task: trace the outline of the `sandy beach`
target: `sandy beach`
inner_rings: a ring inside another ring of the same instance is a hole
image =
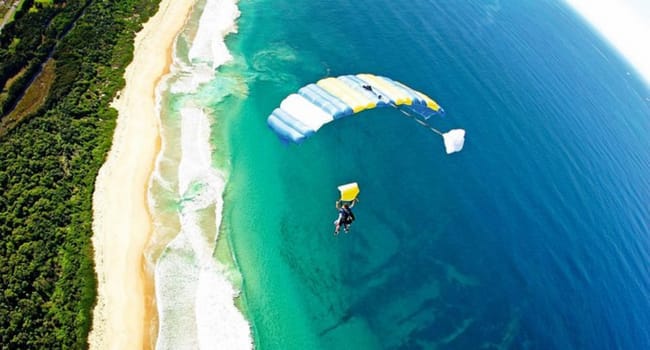
[[[176,35],[182,28],[195,0],[162,0],[158,11],[136,36],[133,62],[127,67],[125,75],[126,85],[113,104],[119,113],[111,150],[97,177],[93,199],[93,242],[98,283],[98,298],[93,317],[93,328],[89,336],[90,349],[135,349],[152,348],[155,341],[151,323],[156,313],[154,302],[152,274],[146,268],[143,252],[151,234],[152,226],[148,210],[147,195],[149,180],[160,145],[159,126],[155,97],[156,86],[162,76],[168,72],[171,60],[171,49]]]

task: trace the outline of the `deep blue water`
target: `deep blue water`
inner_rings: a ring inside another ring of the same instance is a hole
[[[223,224],[244,280],[242,304],[252,324],[257,349],[435,348],[650,349],[650,91],[630,66],[565,5],[557,1],[438,1],[338,0],[326,1],[253,0],[240,2],[239,33],[228,40],[237,61],[222,71],[241,76],[248,82],[248,96],[221,104],[231,166]],[[329,124],[301,145],[282,144],[266,126],[265,119],[287,94],[323,77],[369,72],[394,78],[436,99],[447,110],[446,118],[431,121],[438,129],[466,128],[468,140],[462,153],[446,155],[440,138],[392,110],[375,110]],[[351,235],[332,236],[337,184],[358,181],[362,190]]]

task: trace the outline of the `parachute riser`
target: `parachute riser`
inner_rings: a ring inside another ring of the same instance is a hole
[[[392,103],[390,105],[398,110],[405,116],[412,119],[418,123],[420,125],[441,136],[443,136],[443,133],[429,125],[425,120],[422,120],[412,115],[406,111],[396,105]]]

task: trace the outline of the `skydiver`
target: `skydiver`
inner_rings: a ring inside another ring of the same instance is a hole
[[[376,95],[379,100],[383,99],[382,98],[382,95],[378,94],[373,90],[372,86],[368,85],[362,85],[363,88],[371,92]]]
[[[350,204],[344,203],[340,200],[336,201],[336,207],[339,214],[336,220],[334,221],[335,229],[334,235],[338,235],[342,225],[345,233],[349,233],[351,223],[355,220],[355,216],[351,209],[355,204],[359,200],[355,198]]]

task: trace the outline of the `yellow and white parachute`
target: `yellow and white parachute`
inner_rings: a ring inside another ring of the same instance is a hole
[[[322,126],[337,119],[370,109],[388,106],[407,109],[426,120],[435,115],[443,116],[445,112],[435,101],[426,95],[389,78],[368,74],[358,74],[325,78],[301,88],[298,92],[288,95],[268,118],[267,123],[274,132],[283,139],[298,143],[317,132]],[[464,130],[458,129],[444,134],[424,124],[445,139],[445,144],[448,154],[461,150],[464,142]]]

